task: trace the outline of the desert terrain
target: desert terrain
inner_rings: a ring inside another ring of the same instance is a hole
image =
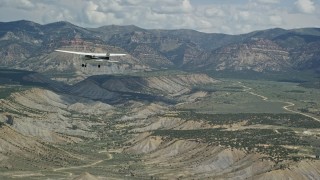
[[[94,76],[73,85],[63,86],[51,86],[56,83],[33,75],[10,71],[18,76],[25,77],[0,87],[0,117],[1,123],[0,134],[0,179],[180,179],[288,179],[317,179],[320,175],[319,146],[320,126],[319,103],[320,95],[317,89],[303,87],[297,83],[285,82],[215,78],[205,74],[185,73],[168,71],[164,73],[147,73],[119,76]]]

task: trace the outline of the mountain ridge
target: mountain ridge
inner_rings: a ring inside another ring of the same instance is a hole
[[[43,25],[28,21],[22,20],[10,22],[0,22],[0,57],[1,55],[0,66],[4,66],[47,73],[49,72],[60,73],[67,71],[81,77],[87,77],[91,75],[104,74],[124,73],[165,68],[187,70],[200,70],[218,71],[227,70],[238,71],[251,70],[259,72],[270,71],[305,70],[320,70],[320,28],[304,28],[287,30],[279,28],[275,28],[235,35],[212,33],[205,33],[188,29],[167,30],[161,29],[145,29],[132,25],[125,26],[111,25],[94,28],[85,28],[61,21]],[[94,71],[92,66],[90,72],[85,72],[80,66],[82,59],[77,56],[57,54],[54,49],[66,49],[93,52],[103,52],[108,51],[126,53],[130,55],[120,59],[122,64],[116,64],[107,65],[104,70]]]

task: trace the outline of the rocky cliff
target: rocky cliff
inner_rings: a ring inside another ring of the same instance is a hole
[[[239,35],[211,34],[198,32],[190,30],[147,30],[132,26],[106,26],[94,29],[88,29],[79,27],[66,22],[60,22],[42,25],[27,21],[17,21],[15,22],[1,23],[0,30],[0,54],[1,58],[0,65],[13,67],[41,72],[51,73],[53,77],[73,83],[75,78],[91,76],[89,75],[124,73],[166,68],[176,68],[192,70],[234,70],[238,71],[245,70],[251,70],[259,72],[267,71],[306,70],[319,68],[319,56],[320,31],[316,28],[295,29],[291,30],[277,29],[272,29]],[[96,63],[85,69],[80,66],[83,60],[78,56],[53,52],[56,49],[62,49],[92,52],[104,52],[127,53],[128,56],[115,59],[121,62],[117,64],[107,64],[100,69],[96,68]]]

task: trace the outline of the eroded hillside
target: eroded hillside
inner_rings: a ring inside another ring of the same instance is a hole
[[[171,179],[175,178],[194,179],[202,178],[221,179],[247,178],[262,179],[283,179],[289,177],[303,179],[320,176],[319,161],[316,157],[320,130],[317,112],[299,113],[299,109],[313,104],[314,109],[320,105],[315,100],[319,98],[315,90],[300,87],[295,84],[249,82],[219,81],[202,74],[191,74],[178,72],[167,74],[158,72],[129,76],[111,76],[101,75],[91,77],[72,86],[60,84],[61,89],[52,88],[54,82],[34,75],[28,78],[17,78],[5,81],[9,84],[0,86],[0,118],[1,122],[0,135],[0,178],[10,179],[14,178],[31,179],[56,178],[63,179],[85,178],[98,179],[122,179],[126,178],[139,179]],[[299,99],[304,99],[308,104],[295,102],[295,98],[299,95]],[[24,82],[31,80],[37,84],[20,85]],[[276,88],[269,94],[264,94],[268,88]],[[259,110],[269,107],[269,112],[263,113]],[[242,108],[246,108],[245,113],[238,113]],[[302,90],[307,93],[299,94]]]

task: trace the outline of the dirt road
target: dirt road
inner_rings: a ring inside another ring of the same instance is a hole
[[[91,167],[103,162],[104,161],[113,159],[113,155],[107,151],[103,151],[106,152],[107,154],[107,158],[105,159],[99,160],[89,164],[80,166],[76,166],[66,167],[54,169],[52,170],[56,172],[57,171],[62,171],[72,169],[79,169],[89,167]],[[102,151],[98,152],[101,153]]]
[[[269,100],[268,97],[249,91],[253,89],[242,84],[242,82],[239,82],[237,83],[245,89],[243,91],[255,96],[257,96],[261,98],[262,98],[263,101],[272,102],[278,102],[283,103],[288,105],[283,106],[282,108],[289,112],[290,112],[303,115],[304,116],[308,117],[320,122],[320,119],[317,118],[307,114],[297,111],[289,109],[289,107],[291,107],[295,106],[295,104],[291,102],[281,101]]]

